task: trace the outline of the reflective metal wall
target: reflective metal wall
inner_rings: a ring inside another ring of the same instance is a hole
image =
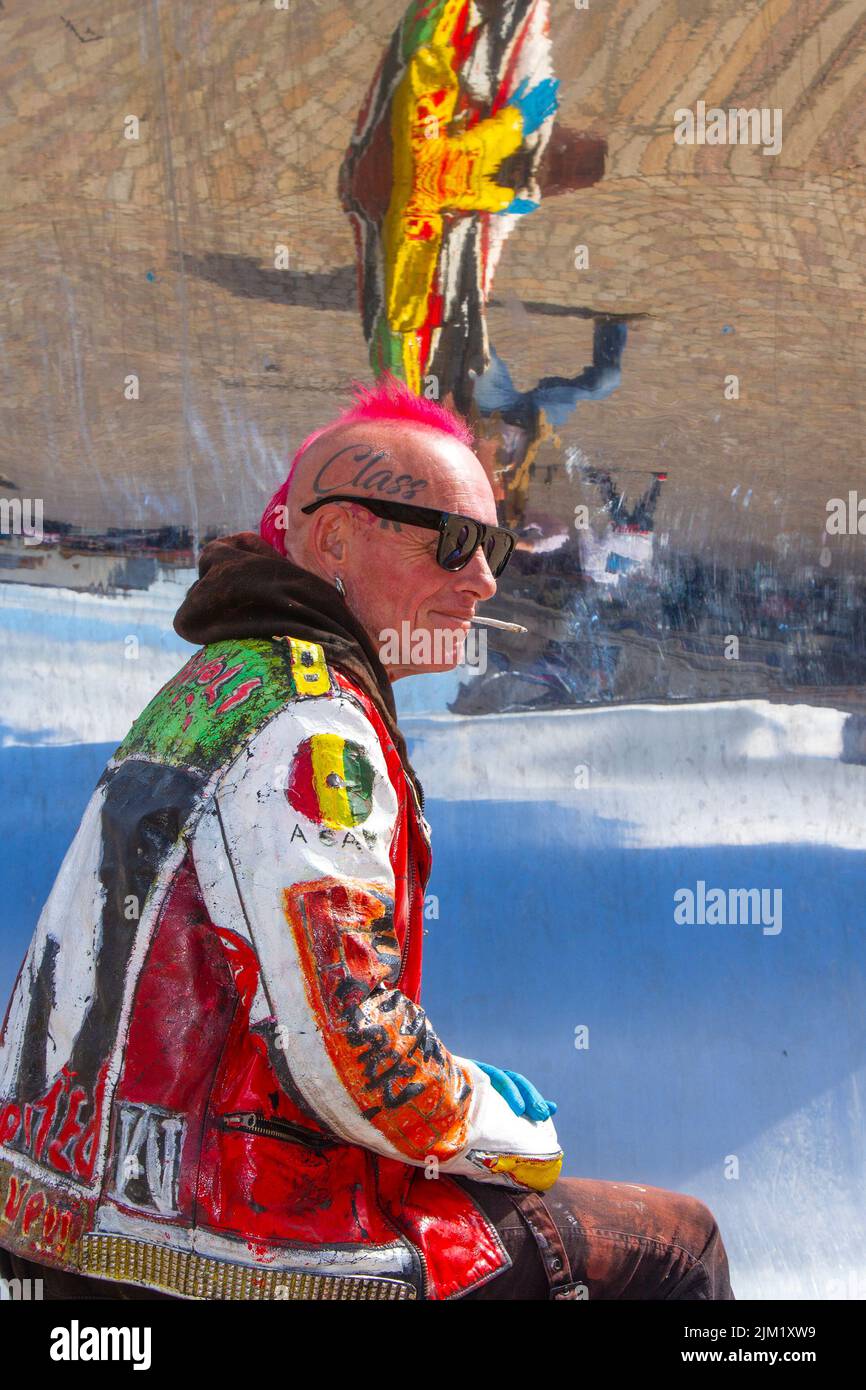
[[[0,259],[6,291],[0,318],[0,552],[2,988],[4,999],[91,787],[133,718],[190,651],[170,626],[205,537],[254,526],[299,439],[341,405],[348,382],[390,372],[466,414],[518,550],[489,611],[529,632],[492,636],[451,676],[409,678],[395,687],[416,766],[429,792],[435,852],[423,1003],[451,1048],[523,1070],[557,1100],[567,1173],[676,1187],[706,1199],[723,1227],[738,1296],[864,1297],[864,949],[861,922],[866,754],[862,429],[865,23],[862,4],[823,0],[415,0],[285,0],[285,4],[97,3],[63,12],[38,1],[3,7]]]

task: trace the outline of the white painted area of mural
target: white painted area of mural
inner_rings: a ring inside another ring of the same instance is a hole
[[[864,788],[864,769],[840,763],[846,714],[835,710],[754,700],[679,706],[645,705],[462,717],[449,715],[409,716],[400,720],[429,797],[446,800],[543,802],[575,807],[590,792],[594,816],[618,825],[623,844],[648,847],[709,844],[826,843],[849,849],[866,849],[866,820],[853,809]]]
[[[0,718],[3,745],[119,742],[149,699],[173,675],[193,648],[173,632],[172,619],[196,573],[192,570],[164,570],[149,589],[113,596],[23,584],[0,584],[0,625],[4,697]]]

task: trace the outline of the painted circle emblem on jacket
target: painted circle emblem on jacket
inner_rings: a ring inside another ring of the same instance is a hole
[[[372,795],[375,772],[363,747],[336,734],[315,734],[299,744],[291,765],[287,788],[287,797],[293,808],[313,822],[336,828],[350,828],[366,820],[372,811]]]

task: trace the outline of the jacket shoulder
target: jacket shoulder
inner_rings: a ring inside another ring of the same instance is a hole
[[[211,772],[227,764],[264,723],[285,706],[304,699],[339,694],[338,686],[320,644],[288,636],[269,639],[228,639],[208,644],[194,653],[178,673],[167,682],[146,707],[113,757],[115,762],[134,757]]]

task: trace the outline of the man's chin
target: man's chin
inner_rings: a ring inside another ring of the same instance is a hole
[[[447,625],[411,626],[407,620],[398,628],[383,628],[379,633],[379,656],[392,681],[411,675],[448,673],[463,664],[467,641],[471,630],[469,620],[459,620]]]
[[[453,671],[460,663],[456,662],[451,666],[408,666],[392,667],[385,667],[386,673],[391,684],[396,681],[406,680],[406,676],[440,676],[447,671]]]
[[[459,660],[455,660],[447,664],[443,663],[438,665],[432,665],[422,668],[421,674],[442,674],[454,670],[461,664]]]
[[[449,663],[433,664],[426,664],[418,663],[407,666],[393,667],[386,667],[388,677],[391,682],[411,676],[418,676],[438,674],[443,674],[454,670],[461,665],[460,659],[455,659]]]

